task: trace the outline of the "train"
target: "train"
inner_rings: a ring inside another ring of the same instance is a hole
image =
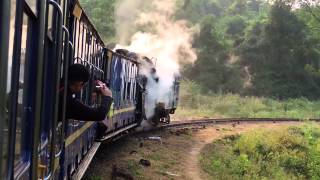
[[[170,123],[170,115],[175,112],[179,99],[180,76],[176,75],[164,102],[155,102],[150,106],[146,103],[150,92],[148,88],[148,83],[159,81],[157,67],[153,61],[147,57],[121,49],[117,50],[108,49],[105,43],[77,0],[6,0],[0,2],[0,84],[0,174],[0,180],[5,179],[33,180],[38,179],[81,179],[99,147],[101,143],[135,130],[145,122],[152,126],[156,126],[160,123]],[[63,82],[62,77],[68,73],[68,67],[75,63],[83,64],[89,71],[91,76],[87,85],[77,97],[85,104],[89,106],[97,106],[100,101],[92,97],[94,90],[94,82],[98,79],[106,83],[113,92],[113,104],[106,119],[102,122],[106,129],[105,135],[102,140],[97,141],[98,122],[93,120],[83,121],[72,119],[65,119],[59,120],[59,104],[62,104],[65,110],[65,98],[59,103],[59,88]],[[142,69],[147,70],[150,74],[142,73]],[[154,115],[147,115],[149,111]]]

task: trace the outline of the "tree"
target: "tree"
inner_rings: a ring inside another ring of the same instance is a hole
[[[222,16],[224,11],[222,7],[219,4],[219,3],[213,0],[177,0],[177,5],[176,18],[179,19],[186,19],[195,24],[200,22],[202,18],[208,15],[212,15],[216,17],[218,17]]]
[[[109,40],[113,40],[115,36],[115,30],[116,32],[115,25],[115,19],[114,12],[115,0],[81,0],[80,2],[88,16],[95,26],[102,37],[104,41],[108,42]]]
[[[191,68],[187,69],[184,74],[191,79],[197,81],[203,87],[205,91],[218,92],[239,92],[242,88],[241,71],[235,65],[228,63],[229,57],[227,44],[220,34],[216,31],[214,20],[215,18],[211,15],[207,15],[201,23],[201,27],[199,35],[195,39],[195,46],[198,50],[198,59],[195,63]]]
[[[320,85],[319,87],[320,80],[319,78],[310,76],[305,67],[310,64],[314,64],[318,62],[320,56],[316,49],[316,44],[308,38],[309,36],[309,32],[306,25],[301,21],[297,17],[292,10],[292,7],[285,2],[281,1],[276,1],[271,10],[269,20],[266,24],[257,23],[248,34],[246,41],[242,44],[239,52],[244,66],[249,66],[253,77],[251,92],[260,96],[271,96],[279,98],[299,97],[302,96],[310,98],[317,98],[319,95]]]
[[[299,3],[301,7],[302,6],[305,10],[306,9],[308,13],[310,13],[313,17],[314,18],[319,22],[320,22],[320,0],[298,0],[298,5]]]
[[[244,19],[242,18],[244,17],[238,16],[233,16],[232,19],[231,18],[227,24],[227,26],[226,33],[232,36],[241,35],[243,35],[244,31],[246,27],[246,23]]]

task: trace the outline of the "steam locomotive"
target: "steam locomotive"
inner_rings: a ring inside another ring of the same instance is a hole
[[[62,77],[67,73],[69,65],[75,63],[80,63],[86,66],[91,73],[91,77],[88,84],[79,95],[82,102],[90,106],[95,106],[99,103],[91,96],[94,90],[94,80],[99,79],[108,84],[113,93],[114,103],[107,117],[103,122],[107,130],[104,140],[108,140],[135,129],[145,122],[152,126],[162,122],[170,123],[170,115],[177,108],[180,78],[176,76],[164,102],[155,101],[151,107],[145,102],[149,94],[148,85],[151,81],[162,81],[157,76],[157,68],[150,59],[124,50],[115,51],[108,49],[85,13],[77,0],[7,0],[0,2],[0,84],[0,157],[0,179],[80,179],[83,175],[101,142],[96,142],[97,122],[89,120],[85,122],[71,119],[58,120],[59,89]],[[151,109],[153,113],[149,117],[146,112]],[[147,69],[148,74],[141,73],[142,69]],[[65,105],[65,100],[61,104]]]

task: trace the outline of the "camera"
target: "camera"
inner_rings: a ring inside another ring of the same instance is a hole
[[[101,93],[101,91],[105,84],[101,81],[97,80],[97,82],[96,80],[93,87],[94,91],[94,92],[99,93]],[[109,86],[107,85],[106,85],[107,87]]]
[[[100,85],[96,83],[94,87],[94,92],[99,93],[101,92],[102,85],[101,87]]]

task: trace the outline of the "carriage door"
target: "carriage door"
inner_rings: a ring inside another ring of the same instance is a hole
[[[33,134],[34,130],[35,108],[36,90],[35,92],[37,77],[37,68],[38,38],[39,40],[38,32],[39,28],[37,22],[38,18],[37,4],[37,0],[12,0],[11,3],[10,21],[9,50],[8,65],[7,84],[7,88],[6,90],[7,96],[8,128],[6,134],[9,139],[7,143],[8,147],[7,159],[6,178],[9,179],[26,179],[30,178],[30,168],[32,164],[31,158]]]

